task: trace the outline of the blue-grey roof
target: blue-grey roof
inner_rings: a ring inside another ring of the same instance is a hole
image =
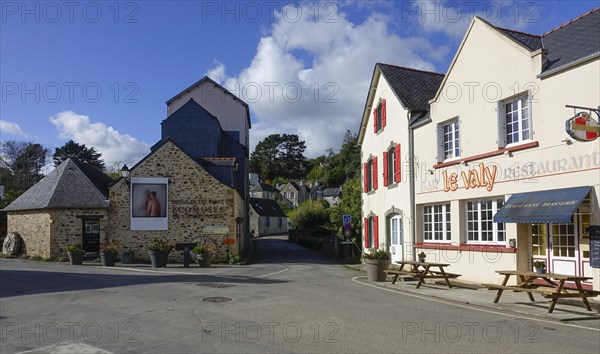
[[[339,187],[337,188],[327,188],[322,191],[323,195],[323,197],[337,197],[341,196],[341,191]]]
[[[264,183],[260,183],[253,185],[251,189],[249,190],[252,192],[266,191],[268,192],[279,193],[280,191],[276,188],[268,184]]]
[[[276,201],[270,199],[254,198],[250,198],[250,205],[255,212],[260,216],[279,217],[287,217],[283,211],[279,205]]]
[[[561,26],[541,35],[535,35],[491,25],[508,37],[532,51],[540,49],[545,49],[544,61],[542,67],[542,73],[559,70],[562,67],[599,53],[600,53],[600,8],[597,8]]]
[[[552,70],[556,70],[561,67],[600,52],[600,12],[598,7],[590,12],[581,16],[562,26],[547,33],[543,34],[541,39],[543,46],[547,51],[543,65],[542,72],[546,72]]]
[[[57,208],[108,208],[108,188],[113,180],[97,168],[74,159],[69,158],[7,206],[3,211],[12,211]]]
[[[445,75],[443,74],[425,71],[387,64],[377,63],[376,65],[379,69],[404,107],[409,110],[429,110],[429,100],[433,98],[437,91]]]

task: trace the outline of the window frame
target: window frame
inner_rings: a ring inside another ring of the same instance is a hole
[[[448,161],[457,159],[461,157],[460,130],[460,125],[458,117],[454,118],[446,121],[439,124],[439,134],[438,138],[440,139],[440,161]],[[449,129],[449,133],[445,131],[447,126]],[[445,139],[449,136],[449,140]],[[447,145],[453,145],[450,147]]]
[[[424,205],[421,210],[423,231],[422,232],[423,242],[430,243],[446,243],[451,242],[451,235],[452,231],[451,224],[451,203],[438,203],[436,204],[432,204]],[[435,217],[437,213],[442,218],[438,222]],[[438,233],[442,234],[440,239],[436,239],[436,234]],[[436,213],[436,208],[440,208],[439,212]],[[441,228],[442,229],[438,229],[438,223]],[[429,231],[427,226],[430,226]],[[426,236],[430,234],[429,238]],[[427,212],[429,208],[430,212]],[[427,216],[429,216],[429,221],[427,217]]]
[[[506,223],[497,223],[493,221],[493,217],[505,203],[505,199],[502,197],[497,197],[495,198],[491,198],[468,200],[465,203],[465,243],[470,244],[497,245],[505,245],[507,240],[506,229]],[[485,222],[491,222],[492,229],[483,230],[483,226]],[[484,233],[491,233],[492,240],[483,240],[484,236]],[[491,209],[485,209],[482,207],[483,203],[487,203],[491,201]],[[483,219],[482,216],[485,211],[489,211],[489,218]],[[474,204],[477,209],[470,209],[470,204]],[[474,230],[470,229],[474,224],[477,228]],[[470,236],[477,235],[477,240]],[[471,216],[476,216],[476,219],[471,219]],[[502,235],[502,240],[500,240],[500,235]]]
[[[498,140],[500,148],[514,146],[533,141],[532,110],[532,101],[530,92],[526,91],[514,96],[502,100],[498,102],[499,120],[498,118],[499,132]],[[517,103],[517,108],[509,111],[507,105]],[[516,115],[516,121],[514,118],[509,122],[506,121],[509,114]],[[511,130],[509,133],[508,125],[516,125],[516,130]],[[527,117],[524,119],[524,110],[527,112]],[[523,103],[528,105],[523,109]],[[515,133],[518,140],[514,140]],[[510,142],[509,141],[509,136],[513,137]],[[526,128],[522,127],[527,124]],[[528,135],[525,137],[525,132]]]

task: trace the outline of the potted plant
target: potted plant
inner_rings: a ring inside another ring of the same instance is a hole
[[[100,254],[102,261],[102,266],[114,266],[121,246],[119,241],[110,239],[105,243],[100,244]]]
[[[543,260],[537,260],[533,262],[533,266],[534,266],[536,272],[542,274],[546,273],[546,262]]]
[[[370,248],[367,252],[363,253],[363,258],[365,266],[367,273],[368,280],[373,281],[379,281],[377,282],[385,281],[387,275],[385,272],[388,268],[391,263],[390,254],[387,250],[379,248]]]
[[[174,245],[158,238],[154,238],[154,239],[147,249],[150,257],[153,268],[162,268],[166,267],[168,260],[169,253],[174,249]]]
[[[69,259],[71,265],[82,265],[83,260],[84,258],[84,254],[85,254],[81,246],[81,244],[68,244],[67,247],[67,251]]]
[[[193,253],[196,254],[199,267],[210,267],[214,254],[214,250],[211,246],[205,245],[196,245],[192,250]]]
[[[421,252],[417,254],[417,255],[419,262],[425,262],[426,260],[426,256],[428,256],[424,253],[426,252],[421,251]]]

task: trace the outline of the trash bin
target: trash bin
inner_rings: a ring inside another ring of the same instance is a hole
[[[121,263],[126,264],[132,264],[133,262],[133,252],[131,251],[123,251],[122,254],[121,259]]]

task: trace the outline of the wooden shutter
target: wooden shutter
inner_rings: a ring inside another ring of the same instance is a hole
[[[382,127],[385,127],[386,125],[386,101],[385,99],[381,101],[381,111],[382,109],[381,115],[382,123]]]
[[[368,218],[364,218],[363,223],[364,221],[364,243],[365,249],[369,247],[369,243],[368,228],[369,220]]]
[[[499,101],[496,108],[497,114],[497,120],[498,138],[497,142],[498,144],[498,148],[504,148],[506,144],[507,139],[506,138],[506,127],[505,106],[505,102]]]
[[[373,183],[373,189],[376,190],[378,189],[378,177],[377,170],[378,172],[377,163],[377,156],[375,156],[372,161],[373,165],[372,177]]]
[[[378,228],[378,216],[374,216],[373,218],[374,222],[373,228],[374,246],[375,248],[379,248]]]
[[[389,152],[385,151],[383,153],[383,184],[384,186],[388,186],[388,172],[389,174],[388,167],[388,153]]]
[[[363,175],[364,180],[363,185],[364,187],[364,193],[367,193],[368,191],[368,165],[369,164],[365,163],[363,164],[364,176]]]
[[[401,160],[401,144],[396,144],[394,152],[395,156],[394,177],[394,181],[398,183],[401,182],[401,165],[402,167]]]
[[[377,109],[374,109],[373,114],[374,112],[373,116],[374,126],[374,133],[377,133],[378,129],[377,122],[378,124],[377,119]]]

